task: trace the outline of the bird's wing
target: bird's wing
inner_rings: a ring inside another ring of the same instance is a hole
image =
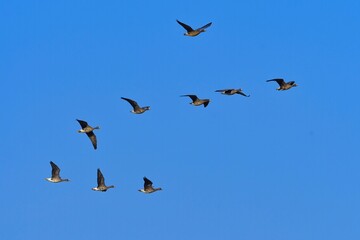
[[[90,139],[95,150],[97,149],[97,140],[96,136],[93,132],[93,131],[89,132],[86,133],[89,138]]]
[[[211,26],[212,22],[209,23],[205,25],[200,28],[196,29],[198,31],[203,30]]]
[[[139,106],[136,101],[133,100],[128,98],[121,97],[121,99],[125,100],[131,104],[131,105],[134,109],[139,108]]]
[[[276,79],[267,80],[267,82],[276,81],[279,85],[280,86],[284,85],[285,83],[284,79],[278,78]]]
[[[152,190],[153,189],[152,184],[153,184],[150,180],[145,177],[143,178],[144,180],[144,189],[145,191]]]
[[[189,26],[184,23],[183,23],[178,20],[175,20],[188,32],[194,31],[193,30],[190,26]]]
[[[151,186],[149,187],[151,187],[153,183],[147,178],[145,177],[143,178],[144,182],[144,188]]]
[[[239,91],[236,93],[246,97],[250,97],[250,95],[247,95],[240,90],[241,91]]]
[[[50,161],[50,162],[52,169],[52,178],[56,178],[59,177],[60,169],[54,162]]]
[[[76,119],[78,121],[82,128],[84,128],[88,126],[88,123],[87,122],[82,120]]]
[[[204,107],[207,107],[210,101],[208,99],[205,103],[204,101]]]
[[[293,85],[295,82],[296,81],[289,81],[287,84]]]
[[[223,89],[221,90],[217,90],[214,92],[225,92],[233,89]]]
[[[195,95],[182,95],[182,97],[186,96],[191,98],[193,102],[194,101],[195,101],[199,98]]]
[[[97,181],[98,187],[103,186],[105,186],[105,181],[102,173],[99,168],[97,171]]]

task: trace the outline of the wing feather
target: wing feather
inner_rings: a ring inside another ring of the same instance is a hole
[[[175,20],[188,32],[194,31],[191,27],[186,24],[179,21],[179,20]]]
[[[89,132],[86,133],[92,143],[93,146],[96,151],[97,148],[97,140],[96,136],[93,132],[93,131]]]
[[[196,31],[200,31],[205,29],[211,26],[212,24],[212,22],[209,23],[205,25],[200,28],[196,29]]]
[[[52,178],[58,178],[60,173],[60,169],[54,162],[50,161],[50,162],[52,169]]]
[[[76,119],[79,123],[81,125],[82,129],[86,128],[88,125],[88,123],[87,122],[82,120]]]
[[[191,98],[193,102],[197,100],[199,98],[195,95],[182,95],[182,97],[185,97],[186,96]]]
[[[103,186],[105,186],[105,181],[102,173],[100,169],[98,169],[97,172],[97,181],[98,187]]]

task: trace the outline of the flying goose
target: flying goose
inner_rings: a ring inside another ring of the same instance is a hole
[[[131,112],[135,114],[141,114],[148,110],[150,110],[150,106],[140,107],[137,102],[131,99],[127,98],[121,97],[121,99],[125,100],[130,103],[133,108],[133,110]]]
[[[144,188],[142,189],[137,190],[144,193],[149,193],[147,194],[155,192],[159,190],[162,190],[162,188],[153,188],[152,184],[153,184],[148,178],[144,177],[143,176],[144,184]]]
[[[97,139],[94,133],[93,132],[94,129],[99,129],[99,127],[97,126],[93,128],[94,127],[89,126],[87,122],[82,120],[76,119],[79,123],[81,125],[81,129],[77,131],[80,133],[86,133],[89,138],[90,139],[95,150],[97,149]]]
[[[209,105],[210,99],[200,99],[195,95],[181,95],[181,97],[185,97],[186,96],[191,98],[193,102],[189,103],[195,106],[199,106],[203,104],[205,108],[206,106],[207,108],[208,103]]]
[[[108,186],[105,185],[105,180],[102,173],[101,172],[99,168],[97,170],[97,182],[98,186],[91,189],[95,191],[99,191],[106,192],[109,188],[113,188],[115,187],[114,185]]]
[[[175,20],[188,32],[184,33],[185,36],[189,36],[193,37],[199,35],[201,33],[206,31],[205,29],[211,26],[212,22],[209,23],[200,28],[193,30],[195,29],[193,29],[189,26],[184,23],[183,23],[178,20]]]
[[[67,181],[69,181],[69,179],[62,179],[60,176],[60,169],[54,162],[50,161],[50,162],[52,169],[52,174],[51,178],[45,178],[45,180],[46,180],[53,183],[57,183]]]
[[[250,97],[250,95],[246,95],[245,92],[244,94],[241,88],[237,89],[229,89],[217,90],[214,92],[220,92],[222,94],[226,95],[230,95],[239,94],[246,97]]]
[[[293,81],[285,82],[284,79],[278,78],[275,79],[271,79],[266,81],[267,82],[275,81],[279,84],[279,88],[276,89],[279,90],[287,90],[293,87],[299,86],[294,82],[296,81]]]

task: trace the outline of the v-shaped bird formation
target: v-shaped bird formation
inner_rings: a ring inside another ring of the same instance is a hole
[[[99,126],[91,127],[86,121],[77,119],[75,120],[80,124],[81,128],[78,132],[81,133],[85,133],[90,140],[95,151],[98,147],[97,142],[97,138],[93,131],[100,129]],[[176,20],[186,31],[185,36],[189,36],[194,37],[206,31],[212,24],[211,22],[199,28],[194,29],[188,25],[178,20]],[[60,169],[54,162],[50,161],[51,169],[51,177],[44,179],[53,183],[68,182],[70,179],[62,178],[60,176]],[[105,179],[99,167],[97,170],[97,187],[90,188],[93,189],[91,190],[105,192],[111,188],[115,188],[114,185],[107,186],[105,183]],[[275,78],[265,81],[268,82],[275,82],[280,86],[276,89],[280,91],[288,90],[294,87],[299,86],[293,81],[285,82],[285,80],[281,78]],[[138,114],[142,114],[149,110],[150,110],[150,106],[141,107],[136,101],[129,98],[121,97],[121,99],[126,101],[130,104],[132,108],[131,113]],[[203,105],[204,109],[208,106],[211,101],[210,99],[202,99],[198,98],[196,94],[186,94],[179,97],[188,97],[193,101],[189,103],[195,106],[199,106]],[[153,187],[153,183],[147,177],[143,177],[144,184],[143,188],[137,191],[148,194],[158,191],[163,189],[159,187]],[[250,95],[245,94],[241,88],[230,88],[226,89],[215,90],[215,92],[225,95],[229,96],[237,94],[241,95],[245,97],[250,97]]]

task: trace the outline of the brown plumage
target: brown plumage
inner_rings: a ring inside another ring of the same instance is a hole
[[[144,188],[142,189],[137,190],[144,193],[152,193],[158,191],[163,189],[161,188],[155,188],[151,185],[153,184],[148,178],[144,177],[143,176],[144,184]]]
[[[99,191],[106,192],[109,188],[113,188],[115,187],[114,185],[108,186],[105,185],[105,180],[102,173],[98,167],[97,172],[97,187],[91,189],[95,191]]]
[[[130,112],[137,114],[141,114],[148,110],[150,110],[150,106],[140,107],[137,102],[131,99],[122,97],[120,98],[130,103],[133,108],[134,109]]]
[[[194,30],[195,29],[193,29],[188,25],[179,21],[180,20],[175,20],[188,32],[184,33],[185,36],[189,36],[193,37],[199,35],[201,33],[206,31],[205,29],[211,26],[212,22],[209,23],[205,25],[204,26]]]
[[[278,78],[274,79],[272,79],[265,81],[267,82],[276,81],[278,83],[279,87],[279,88],[276,89],[278,90],[287,90],[293,87],[299,86],[294,82],[296,81],[293,81],[285,82],[284,79]]]
[[[67,181],[69,181],[69,179],[62,179],[60,176],[60,169],[54,162],[50,161],[50,164],[52,168],[52,174],[51,178],[46,178],[44,179],[50,182],[57,183]]]
[[[238,88],[240,89],[229,89],[217,90],[214,92],[220,92],[222,94],[226,95],[230,95],[239,94],[246,97],[250,97],[250,95],[245,95],[247,94],[243,93],[242,89]]]
[[[204,105],[204,107],[207,107],[208,103],[209,105],[210,99],[200,99],[195,95],[183,95],[180,97],[184,97],[186,96],[191,98],[192,100],[193,101],[189,104],[195,105],[193,106],[197,106]]]
[[[82,129],[78,130],[79,133],[86,133],[86,134],[89,138],[92,143],[94,149],[96,150],[97,148],[97,140],[96,136],[93,132],[93,130],[98,129],[100,128],[97,126],[93,128],[94,127],[89,126],[87,122],[82,120],[76,119],[79,123],[80,124]]]

